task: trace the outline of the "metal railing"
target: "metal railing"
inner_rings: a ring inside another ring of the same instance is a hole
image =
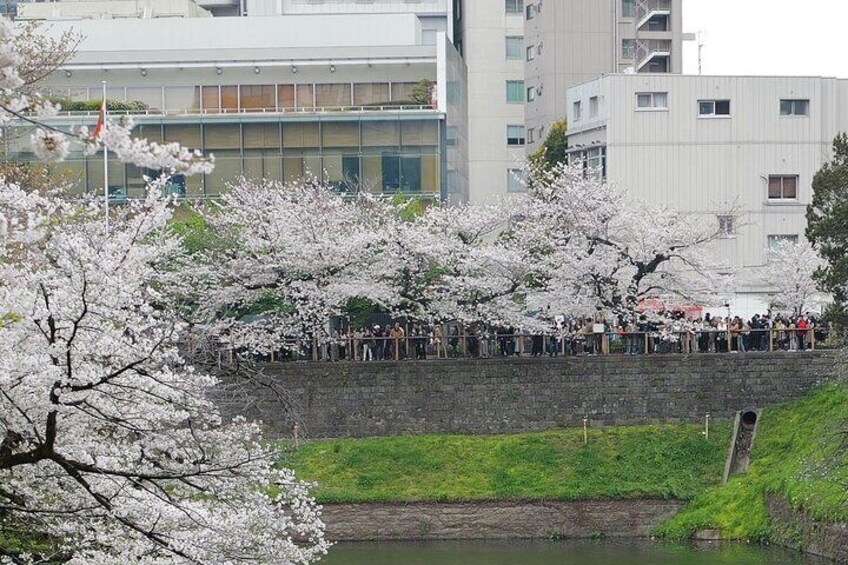
[[[671,0],[637,0],[635,7],[636,21],[637,26],[644,25],[646,18],[648,18],[655,13],[670,13],[672,7]]]
[[[394,111],[408,112],[433,111],[437,109],[432,105],[403,105],[386,104],[380,105],[321,106],[317,107],[285,108],[244,108],[210,109],[187,108],[181,109],[164,109],[108,110],[109,116],[145,116],[162,117],[185,116],[208,116],[258,114],[301,114],[324,113],[349,113],[390,112]],[[99,114],[100,110],[90,110],[88,111],[60,111],[56,114],[46,118],[69,117],[91,117],[96,118]]]
[[[672,41],[663,39],[650,39],[646,40],[640,39],[635,42],[634,57],[638,67],[641,68],[656,56],[666,56],[671,53],[672,45]]]
[[[632,332],[612,331],[601,333],[579,332],[566,335],[467,333],[446,336],[418,335],[398,337],[369,337],[349,336],[326,340],[310,339],[288,340],[281,343],[278,349],[263,355],[250,354],[245,350],[222,345],[217,348],[218,365],[231,365],[247,359],[262,362],[321,362],[426,361],[450,359],[481,359],[503,357],[531,358],[573,356],[739,354],[751,352],[767,352],[771,353],[833,349],[829,333],[826,328],[739,330],[721,330]]]

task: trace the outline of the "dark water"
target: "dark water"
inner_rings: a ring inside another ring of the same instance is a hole
[[[823,565],[827,561],[780,548],[743,544],[721,544],[717,543],[679,544],[625,541],[570,541],[564,542],[522,541],[446,541],[442,542],[412,542],[344,543],[334,546],[323,562],[327,565],[658,565],[740,565],[757,564],[780,565]]]

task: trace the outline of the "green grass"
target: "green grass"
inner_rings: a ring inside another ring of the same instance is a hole
[[[313,493],[320,502],[426,501],[451,501],[509,499],[563,500],[654,497],[688,499],[720,481],[730,434],[730,423],[720,423],[713,427],[709,442],[702,436],[700,427],[691,425],[644,426],[590,429],[588,445],[583,445],[582,430],[576,429],[502,436],[475,436],[441,435],[321,441],[307,444],[285,457],[282,463],[293,467],[300,478],[317,483]]]
[[[751,463],[748,473],[734,478],[727,485],[712,488],[697,496],[679,513],[657,529],[657,534],[669,537],[686,537],[701,528],[719,528],[725,538],[767,540],[772,532],[764,500],[767,494],[782,496],[795,508],[802,509],[817,519],[835,521],[848,520],[848,453],[844,435],[848,426],[848,385],[830,384],[791,403],[764,409],[751,455]]]

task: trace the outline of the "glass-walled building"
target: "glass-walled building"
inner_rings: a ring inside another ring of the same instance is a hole
[[[111,111],[112,120],[122,113],[132,115],[138,137],[158,142],[171,142],[215,156],[215,171],[210,175],[173,179],[174,192],[191,199],[221,196],[238,177],[287,181],[307,175],[317,177],[345,192],[364,190],[378,194],[405,194],[459,202],[467,198],[467,137],[464,105],[456,104],[457,92],[464,92],[464,70],[444,32],[437,32],[436,45],[422,35],[421,22],[412,13],[369,16],[236,18],[52,22],[56,33],[73,26],[86,37],[74,58],[51,76],[46,90],[67,108],[50,122],[58,127],[94,126],[105,80],[107,100],[127,102],[129,109]],[[103,193],[103,155],[87,157],[77,151],[54,171],[78,192]],[[110,160],[108,184],[110,194],[117,199],[142,196],[146,178],[159,173]],[[6,154],[18,159],[29,160],[27,134],[6,137]],[[230,38],[242,34],[241,46],[222,49],[220,37]],[[336,26],[340,33],[316,40],[317,29]],[[375,27],[392,30],[377,40],[369,30]],[[304,44],[323,40],[323,45]]]
[[[433,111],[382,111],[378,112],[349,112],[341,116],[295,115],[291,117],[246,115],[181,117],[137,116],[136,136],[157,142],[173,142],[215,157],[215,169],[212,174],[185,178],[182,195],[191,198],[216,197],[226,191],[228,184],[241,176],[254,179],[293,180],[308,174],[326,181],[344,192],[363,190],[378,194],[402,193],[440,199],[442,191],[442,130],[442,119]],[[87,157],[76,151],[65,162],[55,167],[57,176],[71,183],[78,192],[100,192],[103,186],[103,154]],[[112,160],[109,167],[109,191],[115,196],[137,197],[144,195],[145,177],[156,173]],[[9,135],[10,154],[29,160],[28,135]]]

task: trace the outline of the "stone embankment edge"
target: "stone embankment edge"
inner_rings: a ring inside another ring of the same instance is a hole
[[[323,519],[327,526],[327,538],[333,541],[360,541],[490,539],[558,539],[629,538],[649,537],[652,529],[680,509],[686,501],[653,499],[628,500],[534,501],[497,501],[441,503],[435,502],[327,504],[323,510]]]
[[[833,560],[837,563],[848,563],[848,522],[830,522],[818,520],[803,511],[794,509],[786,500],[777,496],[767,496],[766,504],[772,523],[772,530],[771,541],[776,544],[827,558]]]

